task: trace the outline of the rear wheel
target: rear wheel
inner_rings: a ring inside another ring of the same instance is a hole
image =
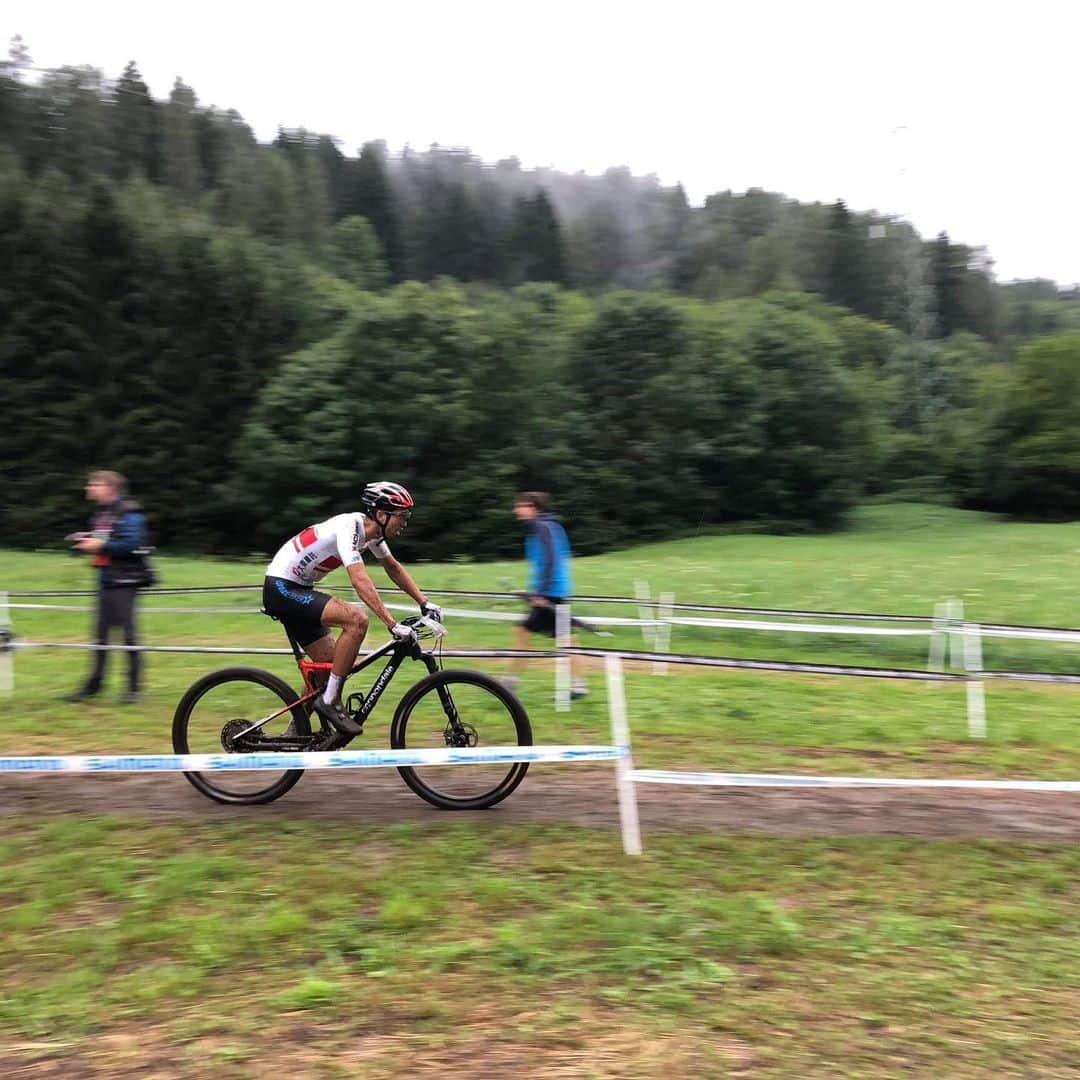
[[[471,747],[527,746],[532,744],[531,728],[522,703],[498,681],[482,673],[464,670],[434,672],[410,688],[399,704],[391,726],[391,746],[396,749]],[[505,799],[524,780],[528,763],[501,763],[400,767],[399,772],[408,786],[425,800],[442,809],[485,809]]]
[[[293,705],[298,696],[284,681],[272,674],[258,669],[238,667],[213,672],[196,681],[183,696],[174,714],[172,736],[174,751],[179,754],[214,754],[243,752],[257,747],[245,746],[244,729],[271,714],[278,714],[260,729],[263,736],[283,735],[290,723],[296,735],[310,735],[309,712],[305,706]],[[270,802],[289,791],[303,775],[303,770],[232,770],[183,773],[188,781],[199,791],[215,801],[232,804],[256,804]]]

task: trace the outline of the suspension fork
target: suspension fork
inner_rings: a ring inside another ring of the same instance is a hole
[[[448,688],[444,685],[437,686],[437,692],[449,725],[456,731],[460,729],[460,719]],[[437,662],[430,653],[424,653],[421,657],[430,674],[434,674],[440,670]]]

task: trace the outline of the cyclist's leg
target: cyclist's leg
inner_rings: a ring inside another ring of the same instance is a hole
[[[332,674],[341,680],[350,673],[367,632],[370,623],[366,614],[361,608],[331,597],[323,608],[320,618],[322,626],[342,628],[333,649],[332,658]]]
[[[322,619],[322,613],[331,604],[338,603],[328,594],[281,579],[266,577],[263,592],[263,610],[269,615],[280,621],[290,635],[313,661],[329,664],[334,658],[335,642],[329,630],[329,625],[341,625],[337,623],[327,624]]]
[[[335,639],[328,629],[323,635],[303,646],[305,651],[311,660],[320,663],[331,663],[334,657]]]

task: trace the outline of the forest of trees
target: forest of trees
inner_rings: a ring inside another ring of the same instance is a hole
[[[862,495],[892,492],[1054,517],[1080,513],[1080,443],[1072,413],[1080,409],[1080,298],[1045,281],[998,285],[988,254],[939,236],[929,241],[887,214],[800,202],[758,189],[719,192],[692,208],[681,190],[615,167],[600,177],[523,169],[515,159],[486,165],[463,149],[391,152],[374,141],[347,154],[333,136],[292,129],[261,145],[237,113],[204,107],[179,78],[166,102],[153,99],[134,62],[114,81],[89,66],[38,73],[17,38],[0,71],[0,370],[8,417],[0,433],[0,538],[19,545],[54,542],[82,512],[82,478],[91,465],[129,473],[161,543],[222,552],[271,547],[305,520],[353,506],[363,481],[386,476],[410,485],[421,506],[401,550],[409,556],[498,555],[517,550],[506,502],[516,487],[552,489],[582,551],[730,523],[797,529],[835,525]]]

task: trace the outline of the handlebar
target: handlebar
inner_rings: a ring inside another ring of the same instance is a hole
[[[402,624],[413,627],[416,632],[418,639],[434,638],[439,639],[446,635],[445,626],[430,616],[422,615],[405,617],[400,620]]]

